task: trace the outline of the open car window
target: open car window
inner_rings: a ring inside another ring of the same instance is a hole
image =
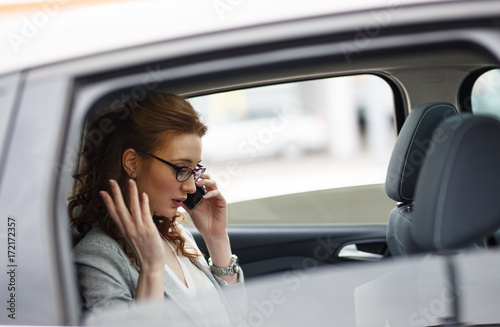
[[[372,75],[358,75],[265,86],[191,98],[190,103],[205,117],[209,130],[203,141],[203,162],[236,212],[231,217],[230,223],[237,224],[385,223],[389,211],[394,204],[386,196],[383,187],[388,161],[396,138],[393,94],[391,88],[382,78]],[[261,211],[264,206],[266,212],[277,210],[282,214],[267,215],[266,220],[258,219],[264,215],[243,214],[249,211]],[[368,200],[359,210],[350,210],[360,198]],[[320,212],[331,213],[326,216]],[[310,213],[304,212],[305,206]]]

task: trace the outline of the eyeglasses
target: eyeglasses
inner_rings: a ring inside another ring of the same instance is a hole
[[[189,179],[193,174],[194,176],[194,181],[196,181],[200,179],[202,175],[206,170],[206,168],[199,164],[197,164],[197,168],[193,169],[189,167],[182,166],[180,167],[173,164],[150,153],[145,151],[140,151],[147,155],[152,157],[162,162],[163,163],[168,165],[176,170],[176,178],[178,182],[184,182]]]

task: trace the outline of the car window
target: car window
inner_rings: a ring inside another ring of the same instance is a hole
[[[309,201],[308,210],[314,205],[320,206],[316,210],[333,213],[336,217],[312,214],[307,223],[332,223],[373,222],[384,223],[393,204],[386,196],[383,187],[388,161],[395,141],[394,110],[393,94],[389,85],[381,78],[371,75],[359,75],[265,86],[191,98],[190,102],[205,118],[209,130],[203,141],[203,162],[211,176],[216,180],[225,197],[232,206],[232,223],[304,223],[304,217],[296,214],[288,215],[283,209],[289,210],[298,201]],[[240,214],[240,211],[251,212],[255,210],[268,213],[261,221],[253,215]],[[282,203],[274,214],[268,203]],[[362,207],[355,204],[360,200],[364,202]],[[369,218],[363,208],[369,208]]]
[[[500,69],[492,69],[481,75],[476,81],[472,89],[471,102],[472,110],[474,113],[487,114],[493,115],[500,118]]]

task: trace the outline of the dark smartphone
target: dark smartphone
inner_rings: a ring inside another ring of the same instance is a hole
[[[203,196],[207,193],[204,187],[197,186],[196,189],[195,193],[188,194],[187,198],[184,202],[184,203],[188,209],[192,210],[196,208],[199,203],[203,200]]]

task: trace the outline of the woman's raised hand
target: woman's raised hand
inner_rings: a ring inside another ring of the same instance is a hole
[[[196,182],[196,186],[204,186],[207,191],[202,202],[193,210],[189,210],[184,206],[191,217],[194,224],[204,239],[210,256],[214,265],[218,267],[226,267],[230,265],[232,253],[229,238],[227,232],[228,217],[227,212],[227,204],[225,199],[219,190],[215,181],[211,180],[209,174],[203,174],[201,179]],[[236,283],[238,279],[237,275],[219,276],[230,284]]]
[[[190,210],[184,207],[192,219],[195,226],[205,239],[208,237],[215,237],[227,234],[227,225],[228,221],[227,210],[227,204],[225,199],[220,192],[215,181],[210,179],[209,174],[203,174],[200,180],[196,182],[196,186],[204,186],[208,193],[204,195],[204,199],[194,210]]]
[[[149,206],[149,200],[147,194],[143,193],[140,202],[136,184],[134,180],[129,180],[130,206],[130,211],[126,205],[122,193],[118,184],[115,180],[110,180],[110,184],[113,195],[113,198],[105,191],[100,192],[111,217],[118,227],[127,242],[134,252],[138,259],[142,270],[155,271],[163,271],[165,262],[165,250],[157,228],[153,221]]]

